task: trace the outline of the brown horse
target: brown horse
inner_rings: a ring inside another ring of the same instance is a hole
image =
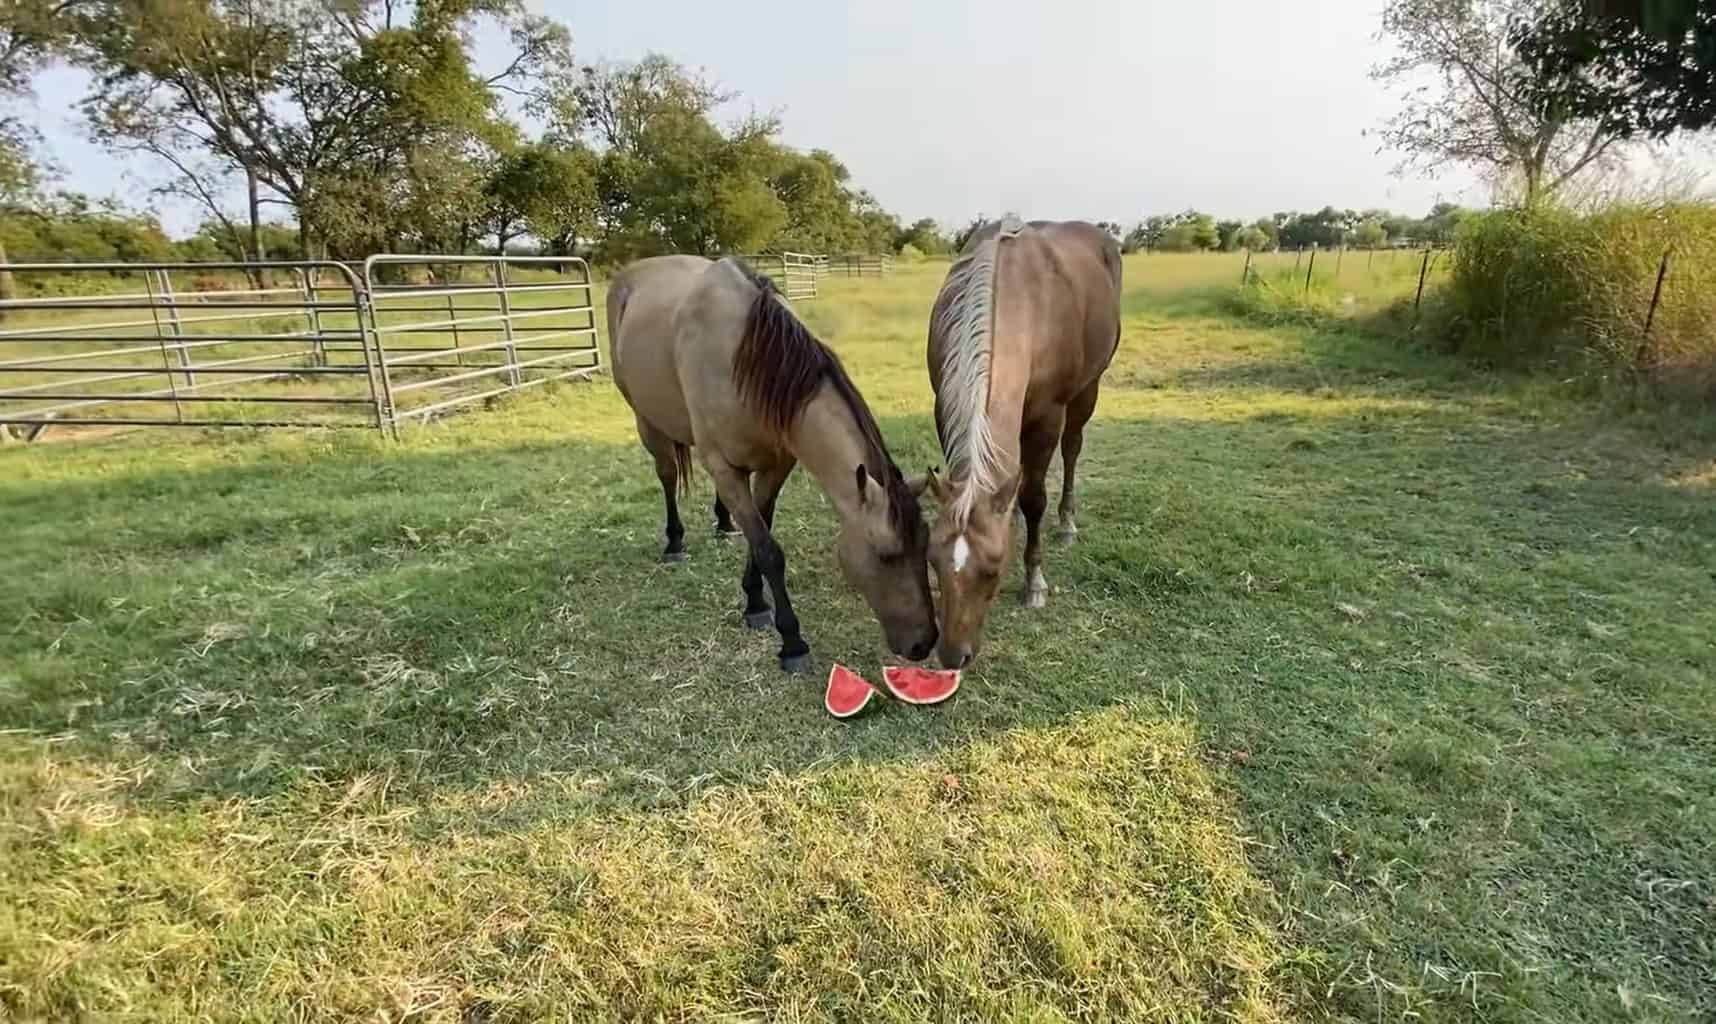
[[[692,448],[715,483],[722,511],[729,512],[748,542],[750,557],[743,577],[744,623],[755,629],[774,624],[781,634],[780,665],[791,673],[809,668],[810,656],[787,592],[784,554],[771,533],[776,496],[795,465],[801,462],[827,493],[841,522],[836,553],[848,581],[866,597],[894,653],[919,661],[935,647],[937,629],[926,569],[927,532],[917,497],[891,459],[873,416],[836,356],[797,319],[773,285],[736,260],[667,255],[635,262],[617,276],[609,289],[607,309],[615,382],[635,413],[640,439],[654,457],[665,500],[667,545],[662,560],[679,561],[685,558],[676,491],[690,477]],[[772,613],[761,592],[765,576],[775,601]]]
[[[975,232],[947,275],[932,312],[928,346],[928,369],[936,398],[936,422],[949,472],[945,482],[932,473],[927,481],[941,503],[931,534],[931,556],[940,586],[942,613],[939,656],[944,667],[964,667],[979,650],[982,623],[998,592],[1010,552],[1012,510],[1016,499],[1026,523],[1025,605],[1042,608],[1049,590],[1041,568],[1040,526],[1047,504],[1045,475],[1057,443],[1061,446],[1064,476],[1059,512],[1063,537],[1076,535],[1074,484],[1084,427],[1095,409],[1101,376],[1119,345],[1120,253],[1112,237],[1086,222],[1033,222],[1027,225],[1011,218]]]

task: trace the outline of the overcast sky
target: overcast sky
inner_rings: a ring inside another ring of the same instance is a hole
[[[1482,201],[1469,176],[1394,178],[1394,160],[1363,134],[1387,117],[1393,102],[1366,74],[1386,52],[1375,37],[1381,0],[1204,0],[1054,0],[802,0],[761,2],[696,0],[532,0],[535,6],[570,25],[578,60],[631,60],[658,50],[742,93],[742,104],[780,113],[786,144],[830,149],[850,167],[854,180],[907,221],[928,215],[949,224],[1012,210],[1029,217],[1109,219],[1130,223],[1148,213],[1198,209],[1246,219],[1286,209],[1380,206],[1420,214],[1438,199]],[[38,101],[51,152],[75,189],[142,202],[158,168],[109,156],[82,139],[74,106],[82,90],[79,75],[61,69],[41,80]],[[164,209],[169,229],[183,229],[198,219],[191,211]],[[485,38],[478,49],[492,64],[501,58]]]

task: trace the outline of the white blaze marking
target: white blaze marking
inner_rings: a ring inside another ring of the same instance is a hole
[[[952,562],[955,572],[961,572],[967,563],[970,552],[969,545],[965,536],[961,534],[956,540],[952,553]]]

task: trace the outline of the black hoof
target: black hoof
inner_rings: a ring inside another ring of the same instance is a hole
[[[801,654],[780,657],[781,669],[790,674],[801,674],[810,670],[813,663],[812,654],[808,651]]]
[[[661,557],[661,561],[665,564],[669,564],[682,563],[688,560],[688,553],[682,550],[664,552]]]
[[[769,629],[774,623],[773,610],[766,608],[760,611],[744,613],[743,620],[746,627],[755,630]]]

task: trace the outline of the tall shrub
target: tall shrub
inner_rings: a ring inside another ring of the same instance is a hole
[[[1443,296],[1441,331],[1454,348],[1500,363],[1580,368],[1604,376],[1645,376],[1663,383],[1710,390],[1716,379],[1716,205],[1676,204],[1660,206],[1619,205],[1587,217],[1552,208],[1498,211],[1474,217],[1462,225],[1457,239],[1451,283]],[[1654,317],[1649,310],[1664,252],[1670,253],[1670,267]]]

